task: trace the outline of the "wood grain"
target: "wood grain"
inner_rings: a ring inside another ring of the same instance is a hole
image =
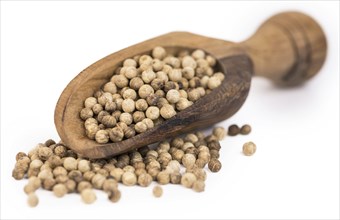
[[[84,70],[68,84],[59,99],[55,111],[55,124],[62,141],[79,154],[91,158],[101,158],[119,154],[143,146],[199,128],[203,128],[228,118],[238,111],[246,99],[249,91],[251,78],[253,71],[255,75],[264,76],[282,85],[296,85],[316,74],[321,67],[326,55],[326,41],[321,29],[315,21],[303,14],[293,12],[280,14],[271,18],[260,27],[253,37],[243,43],[234,43],[184,32],[174,32],[157,37],[132,46],[112,54],[96,62]],[[114,70],[121,64],[124,59],[140,54],[148,54],[156,46],[163,46],[174,51],[182,49],[202,49],[216,58],[220,69],[226,76],[221,86],[199,100],[193,105],[162,124],[144,133],[118,143],[98,144],[86,137],[83,122],[78,115],[83,106],[83,101],[109,80]]]

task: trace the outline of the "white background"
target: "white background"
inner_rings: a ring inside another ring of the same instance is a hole
[[[196,218],[269,219],[287,218],[324,219],[339,219],[339,2],[296,2],[161,2],[10,2],[1,2],[1,218],[33,219],[90,218]],[[26,151],[49,138],[58,139],[53,120],[54,108],[58,98],[67,83],[83,69],[102,57],[131,45],[171,31],[182,30],[232,41],[242,41],[249,37],[267,17],[284,10],[298,10],[308,13],[320,23],[326,33],[328,41],[328,55],[326,63],[318,75],[301,87],[290,89],[278,89],[265,79],[254,78],[249,96],[241,110],[229,120],[219,123],[226,127],[233,123],[250,123],[254,131],[248,136],[227,137],[222,143],[222,170],[215,174],[208,172],[205,193],[197,193],[179,186],[164,186],[164,195],[159,199],[152,197],[152,187],[120,187],[123,196],[118,204],[111,204],[103,193],[97,192],[98,200],[92,206],[81,203],[79,195],[69,195],[59,200],[48,191],[38,190],[40,204],[34,209],[27,207],[23,186],[27,181],[15,181],[11,176],[17,151]],[[241,155],[242,144],[250,139],[258,145],[258,152],[252,158]]]

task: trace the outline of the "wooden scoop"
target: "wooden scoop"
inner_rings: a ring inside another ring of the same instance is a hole
[[[246,98],[249,91],[252,76],[264,76],[283,86],[292,86],[300,84],[317,73],[324,62],[326,55],[326,41],[324,33],[318,24],[309,16],[296,12],[286,12],[274,16],[261,25],[255,34],[249,39],[240,43],[235,43],[193,34],[186,32],[173,32],[145,41],[112,54],[96,62],[84,70],[72,80],[64,90],[59,99],[55,111],[55,124],[62,141],[73,150],[85,157],[92,158],[103,158],[116,155],[196,129],[207,127],[230,117],[239,110]],[[217,59],[220,71],[225,73],[225,78],[221,85],[186,109],[180,112],[176,116],[149,130],[132,138],[117,143],[99,144],[85,136],[84,122],[79,118],[79,113],[83,107],[85,99],[90,96],[106,82],[109,81],[115,69],[126,59],[141,54],[149,54],[155,46],[162,46],[169,50],[176,51],[184,48],[191,50],[200,48]]]

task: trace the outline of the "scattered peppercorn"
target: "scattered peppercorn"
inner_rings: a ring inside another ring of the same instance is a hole
[[[39,200],[35,193],[33,192],[32,192],[28,194],[27,202],[30,207],[36,207],[38,205],[39,201]]]
[[[217,159],[211,159],[208,164],[208,168],[213,172],[217,172],[221,169],[222,165],[220,161]]]
[[[228,135],[231,136],[235,136],[239,134],[240,132],[240,128],[236,125],[235,124],[230,126],[229,125],[228,131]]]
[[[244,124],[241,128],[240,133],[244,135],[246,135],[250,133],[251,131],[251,126],[247,124],[245,126]]]
[[[163,193],[163,188],[162,190],[161,186],[158,186],[158,185],[154,187],[153,190],[153,195],[157,198],[161,197]]]
[[[94,193],[93,189],[87,188],[88,189],[83,189],[85,190],[81,191],[81,197],[83,202],[87,204],[91,204],[91,203],[95,202],[96,198],[97,198],[95,192]]]
[[[190,133],[182,137],[178,137],[158,143],[157,147],[153,148],[146,146],[134,151],[112,158],[93,160],[82,158],[62,143],[56,143],[52,140],[45,141],[46,144],[40,144],[27,154],[21,152],[16,155],[16,164],[13,171],[13,177],[17,179],[29,178],[28,184],[24,188],[25,193],[29,195],[28,202],[31,207],[37,206],[38,200],[34,193],[39,188],[52,191],[58,197],[62,197],[66,194],[75,192],[81,194],[82,200],[86,203],[92,203],[97,199],[93,189],[97,189],[102,190],[108,194],[108,199],[112,202],[116,202],[121,198],[121,193],[118,189],[119,182],[129,186],[138,184],[143,187],[149,186],[154,180],[161,184],[180,184],[197,192],[203,192],[205,187],[206,173],[204,168],[208,163],[208,168],[213,172],[218,172],[221,168],[221,162],[218,160],[221,147],[219,141],[225,134],[224,128],[215,128],[212,135],[205,136],[203,132]],[[124,120],[117,123],[116,127],[109,129],[115,131],[110,135],[116,138],[121,137],[120,132],[125,135],[126,130],[132,127],[128,126]],[[255,152],[256,146],[251,142],[247,142],[244,146],[243,150],[246,155],[250,155]],[[151,128],[153,122],[151,118],[145,118],[139,122]],[[89,119],[85,122],[89,125],[95,124],[94,119]],[[160,195],[158,187],[156,186],[157,195]],[[91,99],[86,101],[89,106]],[[183,167],[186,169],[183,174]],[[126,113],[128,118],[130,113]]]
[[[256,151],[256,145],[252,142],[248,142],[244,144],[243,147],[243,153],[247,156],[252,156]]]

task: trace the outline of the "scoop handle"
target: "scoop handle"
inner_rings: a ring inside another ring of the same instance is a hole
[[[255,34],[245,41],[239,44],[252,59],[254,67],[254,74],[257,76],[263,76],[272,80],[276,83],[285,86],[291,86],[300,84],[315,75],[320,69],[325,61],[327,49],[327,44],[325,34],[317,22],[309,16],[305,14],[297,12],[285,12],[273,16],[263,23],[258,29]]]

